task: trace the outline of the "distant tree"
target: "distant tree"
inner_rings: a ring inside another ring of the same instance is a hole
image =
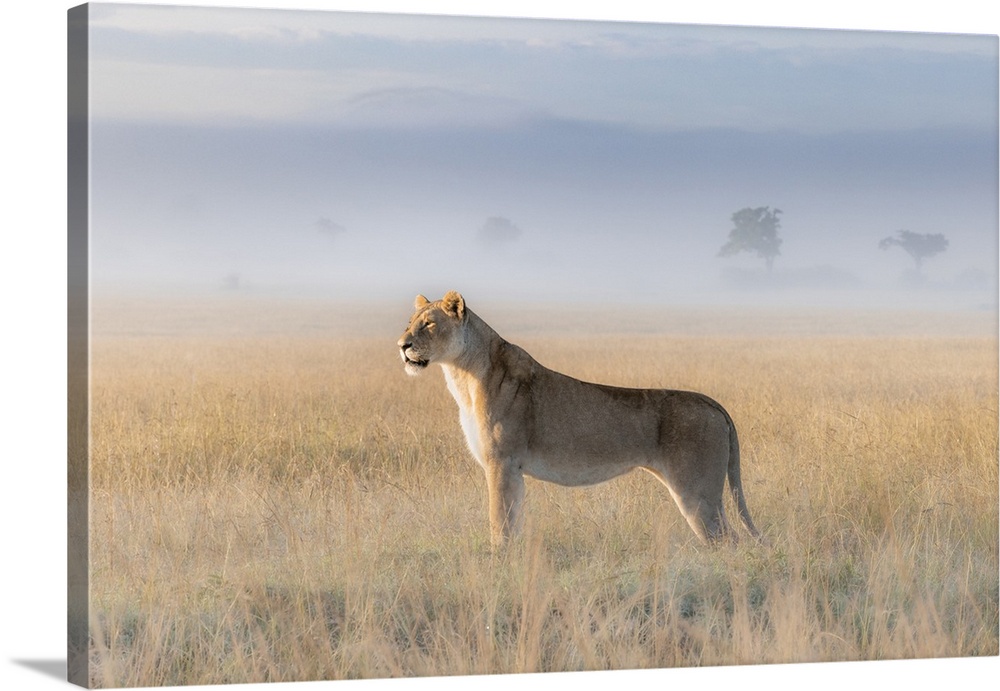
[[[344,227],[328,218],[324,217],[320,217],[314,224],[314,227],[321,233],[330,237],[334,238],[347,231]]]
[[[489,217],[479,231],[478,236],[479,241],[488,245],[496,245],[505,244],[513,241],[520,237],[522,230],[508,219],[503,217]]]
[[[747,207],[736,212],[731,217],[734,227],[730,230],[727,242],[721,248],[717,256],[728,257],[744,251],[755,252],[757,256],[764,259],[768,272],[772,271],[774,259],[780,254],[779,248],[782,242],[778,235],[780,224],[779,215],[783,211],[765,206],[756,208]]]
[[[943,234],[922,234],[900,229],[895,237],[890,236],[882,239],[879,243],[879,248],[883,250],[895,245],[901,247],[914,259],[916,271],[920,273],[923,259],[945,251],[948,246],[948,241]]]

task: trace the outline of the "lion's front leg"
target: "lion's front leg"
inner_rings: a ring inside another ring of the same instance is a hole
[[[510,461],[488,459],[486,465],[486,474],[489,503],[489,514],[492,544],[495,548],[505,544],[509,538],[520,530],[522,523],[522,506],[524,494],[524,480],[522,472]]]

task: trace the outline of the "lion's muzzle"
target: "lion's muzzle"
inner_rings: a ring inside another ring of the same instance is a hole
[[[430,362],[418,357],[412,352],[412,344],[408,342],[400,342],[399,344],[401,357],[408,372],[414,373],[427,367]]]

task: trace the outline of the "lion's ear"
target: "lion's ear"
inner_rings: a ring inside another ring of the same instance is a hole
[[[464,318],[465,312],[465,307],[464,298],[458,293],[454,291],[449,291],[442,300],[442,306],[446,313],[459,319]]]
[[[422,295],[417,295],[414,302],[414,308],[418,310],[429,304],[430,301]]]

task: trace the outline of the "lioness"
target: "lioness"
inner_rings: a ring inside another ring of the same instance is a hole
[[[486,473],[492,543],[499,547],[520,527],[525,475],[566,486],[582,486],[603,482],[639,467],[664,482],[695,534],[707,543],[731,532],[723,512],[722,493],[727,476],[741,519],[751,534],[759,535],[749,515],[741,484],[737,432],[731,417],[721,405],[702,394],[684,391],[622,388],[584,382],[543,367],[523,349],[506,341],[467,307],[461,294],[451,291],[435,303],[417,295],[410,324],[397,343],[407,374],[416,375],[433,363],[441,364],[449,390],[458,404],[460,421],[469,449]]]

